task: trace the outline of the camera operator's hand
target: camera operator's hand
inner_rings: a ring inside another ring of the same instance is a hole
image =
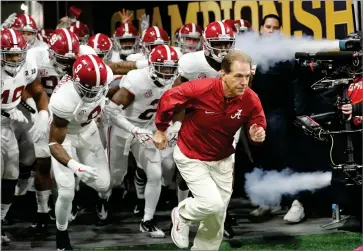
[[[349,115],[348,121],[349,120],[352,118],[352,111],[353,109],[352,104],[345,104],[341,106],[340,109],[341,109],[343,114],[348,115]]]

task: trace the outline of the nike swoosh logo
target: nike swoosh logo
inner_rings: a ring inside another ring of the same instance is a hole
[[[205,111],[206,114],[214,114],[216,112],[213,112]]]
[[[83,172],[85,171],[80,168],[78,168],[78,172]]]

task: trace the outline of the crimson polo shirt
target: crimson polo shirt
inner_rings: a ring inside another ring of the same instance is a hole
[[[165,131],[168,127],[174,113],[185,109],[188,111],[186,114],[179,132],[177,144],[184,155],[190,158],[205,161],[216,161],[221,160],[229,156],[235,152],[233,145],[234,135],[243,124],[248,130],[253,123],[266,129],[266,118],[260,101],[256,93],[249,88],[247,88],[243,95],[228,99],[224,97],[223,87],[221,78],[210,78],[208,79],[199,79],[190,81],[170,89],[163,94],[159,102],[156,114],[155,123],[158,130]]]

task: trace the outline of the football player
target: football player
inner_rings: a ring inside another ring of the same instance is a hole
[[[46,131],[43,124],[47,124],[49,116],[48,113],[48,97],[40,82],[36,80],[38,70],[36,65],[31,61],[26,60],[27,44],[24,38],[19,31],[12,29],[4,29],[1,33],[1,60],[2,72],[1,76],[2,84],[2,93],[1,97],[2,101],[2,117],[1,121],[2,125],[2,152],[1,159],[2,181],[1,185],[2,193],[1,218],[3,220],[7,213],[12,202],[19,173],[19,149],[14,130],[19,129],[20,123],[29,123],[23,112],[17,108],[25,91],[35,100],[36,106],[39,112],[39,118],[34,121],[33,132],[39,140],[46,138]],[[7,243],[9,240],[2,230],[2,243]]]
[[[79,51],[79,42],[75,34],[63,28],[54,31],[51,35],[49,41],[49,47],[34,47],[28,51],[27,57],[37,63],[38,70],[38,74],[37,78],[45,89],[50,98],[55,88],[59,83],[60,79],[65,75],[72,75],[72,66]],[[30,230],[34,229],[36,231],[45,231],[47,226],[48,216],[48,202],[52,187],[52,180],[50,175],[51,165],[51,157],[48,144],[48,137],[47,137],[40,140],[33,138],[36,158],[37,156],[37,167],[35,170],[34,187],[35,185],[38,206],[37,215],[35,218]],[[32,99],[28,98],[26,102],[34,108],[32,103]],[[44,125],[48,131],[48,121]],[[70,220],[72,220],[74,216],[70,215]],[[73,210],[77,210],[75,206]]]
[[[151,138],[153,127],[154,115],[159,99],[165,90],[169,88],[174,81],[177,75],[177,70],[178,54],[171,46],[165,45],[159,45],[152,50],[149,56],[149,67],[143,69],[131,71],[121,81],[120,88],[112,98],[110,103],[106,107],[105,111],[113,125],[109,130],[109,160],[112,176],[115,180],[112,181],[112,186],[121,184],[127,172],[128,160],[128,154],[130,150],[133,154],[139,167],[143,168],[147,177],[147,182],[145,190],[145,206],[143,218],[140,224],[140,231],[149,233],[151,237],[159,238],[165,236],[164,232],[157,228],[153,219],[154,215],[161,191],[161,180],[162,176],[161,159],[161,152],[151,144]]]
[[[73,76],[64,76],[51,97],[49,105],[52,116],[50,127],[49,145],[52,156],[52,163],[54,175],[57,184],[58,192],[58,196],[55,208],[57,231],[57,246],[58,250],[71,250],[70,242],[67,230],[68,224],[68,215],[71,211],[72,207],[72,202],[75,192],[75,175],[83,182],[97,191],[104,193],[109,189],[110,183],[110,173],[107,165],[107,161],[97,127],[95,122],[95,118],[100,115],[105,103],[108,84],[113,78],[112,72],[98,56],[94,55],[82,55],[75,60],[73,67]],[[66,97],[67,102],[63,102]]]

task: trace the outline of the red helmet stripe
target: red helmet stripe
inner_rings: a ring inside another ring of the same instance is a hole
[[[129,24],[127,23],[126,22],[124,28],[125,26],[125,33],[129,33]]]
[[[73,52],[72,49],[73,49],[72,46],[72,41],[71,36],[68,30],[64,28],[62,28],[63,32],[64,32],[67,39],[68,48],[69,52]]]
[[[80,28],[80,21],[76,21],[76,25],[75,23],[76,27],[76,28]]]
[[[220,26],[222,34],[223,35],[227,34],[226,33],[225,27],[223,23],[221,21],[217,21],[217,22]]]
[[[14,46],[14,48],[19,48],[18,45],[18,43],[16,35],[14,30],[12,29],[7,29],[10,31],[12,39],[12,42]]]
[[[96,75],[96,85],[97,87],[100,86],[100,71],[96,60],[93,55],[88,55],[92,62],[94,66]]]

